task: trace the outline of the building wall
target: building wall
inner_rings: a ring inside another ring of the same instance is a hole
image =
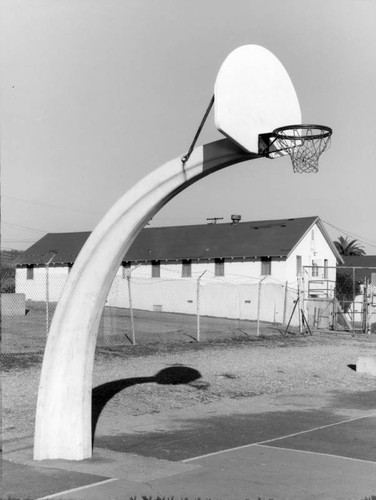
[[[261,262],[225,262],[225,277],[214,277],[214,261],[206,262],[192,263],[192,278],[182,278],[182,262],[161,264],[160,278],[151,278],[151,264],[145,264],[131,266],[130,280],[127,279],[128,270],[120,267],[107,298],[106,306],[129,308],[131,299],[133,308],[142,310],[170,312],[189,314],[197,314],[199,308],[200,314],[219,317],[255,320],[259,310],[261,321],[282,321],[285,304],[285,284],[272,276],[261,276]],[[27,279],[27,268],[18,268],[16,272],[16,292],[25,294],[26,300],[45,301],[47,296],[46,285],[46,267],[34,267],[34,279]],[[49,278],[49,300],[53,302],[58,301],[68,275],[68,268],[51,266],[48,270]],[[280,273],[281,262],[276,262],[276,267]],[[262,279],[262,288],[258,287]],[[128,295],[131,288],[131,297]],[[274,268],[272,262],[272,273]]]
[[[33,269],[34,279],[28,279],[27,276],[28,272],[26,267],[18,268],[16,270],[16,293],[24,293],[26,300],[39,301],[45,301],[48,295],[49,301],[54,302],[58,301],[67,278],[70,268],[67,266],[50,266],[47,271],[46,266],[35,266]],[[47,280],[49,284],[48,291],[47,290]]]
[[[336,259],[319,228],[315,225],[296,247],[288,259],[272,258],[270,276],[263,276],[261,260],[253,258],[225,260],[224,276],[215,276],[215,260],[203,260],[191,262],[191,277],[182,278],[182,261],[160,262],[160,277],[152,277],[152,267],[150,263],[133,263],[129,268],[120,266],[107,299],[107,306],[128,308],[131,300],[134,309],[151,310],[191,314],[196,314],[199,307],[201,315],[255,320],[260,312],[260,320],[283,322],[283,315],[289,315],[296,295],[290,296],[300,282],[303,288],[313,279],[320,281],[322,272],[319,267],[319,276],[312,278],[303,266],[311,266],[313,260],[321,267],[327,259],[329,278],[335,282],[335,271]],[[16,292],[25,294],[27,300],[42,301],[46,300],[47,271],[45,267],[34,267],[34,280],[27,279],[27,268],[18,268],[16,272]],[[66,266],[55,266],[51,265],[48,270],[49,280],[49,301],[58,301],[70,269]],[[297,255],[301,255],[302,276],[297,275]],[[286,282],[290,291],[290,295],[286,294]]]
[[[333,293],[336,279],[336,258],[331,249],[328,243],[316,223],[312,228],[292,252],[287,262],[286,271],[287,276],[291,277],[295,274],[298,279],[297,272],[297,257],[299,254],[302,258],[302,273],[300,283],[307,299],[309,290],[312,292],[316,289],[318,294],[324,288],[328,287],[331,293]],[[327,276],[325,279],[324,265],[326,260],[327,266]],[[314,262],[318,267],[316,271],[316,277],[312,267]],[[329,283],[324,283],[326,279]]]
[[[203,281],[214,279],[218,281],[230,279],[236,281],[242,281],[252,279],[258,282],[263,276],[261,273],[261,261],[259,258],[255,259],[246,258],[244,259],[226,259],[224,266],[225,277],[215,276],[215,264],[214,259],[208,260],[193,261],[191,265],[191,277],[197,280],[201,275]],[[165,279],[182,279],[182,261],[162,261],[160,265],[160,278]],[[133,263],[130,267],[132,277],[147,279],[152,277],[152,267],[150,263]],[[284,283],[286,281],[285,264],[285,260],[279,259],[273,259],[272,264],[272,273],[271,278],[276,282],[280,281]],[[117,275],[122,276],[122,268],[120,268]]]
[[[271,278],[260,279],[248,278],[241,279],[238,275],[233,279],[228,275],[222,278],[208,277],[204,275],[201,280],[197,277],[191,278],[165,278],[136,277],[132,272],[129,280],[120,274],[116,276],[107,300],[107,305],[117,307],[130,307],[130,300],[134,309],[192,314],[196,314],[199,309],[200,315],[253,320],[257,319],[260,297],[260,319],[264,321],[276,322],[282,322],[285,304],[285,285]],[[292,301],[295,297],[295,292],[287,299],[292,308]],[[131,299],[129,295],[129,288],[131,292]],[[291,308],[287,303],[287,309]]]

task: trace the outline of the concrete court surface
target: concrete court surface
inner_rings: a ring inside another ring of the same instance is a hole
[[[15,498],[101,499],[125,500],[146,497],[201,499],[321,499],[362,500],[376,494],[376,391],[355,392],[340,392],[263,396],[236,401],[220,402],[189,409],[160,414],[124,418],[124,433],[116,436],[104,433],[104,428],[99,425],[95,439],[93,459],[82,461],[53,460],[38,462],[32,461],[32,438],[4,444],[4,498],[11,495]]]

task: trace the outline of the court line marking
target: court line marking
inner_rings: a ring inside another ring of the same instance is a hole
[[[303,450],[292,448],[288,448],[263,444],[257,444],[256,447],[265,448],[276,450],[278,450],[294,452],[302,453],[314,455],[319,455],[336,458],[366,463],[375,465],[376,461],[361,459],[355,458],[339,455],[321,452],[315,452],[307,450]]]
[[[229,452],[256,446],[261,447],[273,448],[274,449],[308,453],[313,454],[317,454],[330,456],[352,460],[360,461],[373,464],[374,462],[365,461],[360,459],[355,459],[334,455],[329,455],[322,453],[318,453],[301,450],[269,446],[265,444],[307,433],[345,423],[376,416],[376,414],[370,414],[372,415],[367,415],[337,422],[287,435],[241,446],[227,449],[199,456],[181,460],[183,463]],[[117,478],[109,478],[109,479],[67,490],[62,491],[42,497],[37,498],[36,500],[47,500],[58,497],[62,495],[83,490],[120,480]]]
[[[49,495],[42,497],[37,498],[36,500],[47,500],[53,498],[60,497],[58,496],[62,495],[79,491],[111,482],[118,481],[120,480],[117,478],[110,478],[105,480],[89,484],[79,487],[62,491]]]
[[[182,460],[182,462],[188,462],[205,458],[229,452],[236,451],[254,446],[261,445],[300,435],[318,430],[319,430],[350,422],[366,418],[375,417],[376,414],[370,414],[372,415],[367,415],[353,418],[325,425],[291,434],[258,442],[231,448],[210,453],[199,456],[186,459]]]

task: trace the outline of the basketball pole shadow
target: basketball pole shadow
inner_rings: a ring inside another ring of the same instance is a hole
[[[173,385],[188,384],[202,377],[200,372],[193,368],[181,365],[176,365],[160,370],[155,376],[143,377],[136,377],[117,380],[106,383],[96,387],[92,391],[92,446],[94,443],[95,433],[97,424],[100,416],[107,403],[117,394],[123,390],[134,385],[150,383],[155,383],[161,385]]]

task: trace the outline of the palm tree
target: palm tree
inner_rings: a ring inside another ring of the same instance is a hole
[[[359,256],[367,254],[363,248],[356,239],[351,241],[346,237],[339,236],[337,241],[334,241],[335,246],[340,254],[346,256]]]

